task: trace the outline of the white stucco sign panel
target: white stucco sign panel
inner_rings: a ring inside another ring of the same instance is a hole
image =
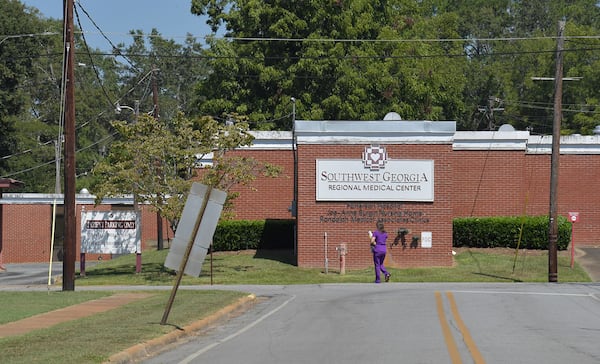
[[[127,254],[141,252],[140,245],[140,234],[141,234],[139,218],[135,211],[86,211],[81,214],[82,219],[81,226],[81,252],[86,253],[109,254]]]
[[[202,266],[211,243],[227,196],[226,192],[213,188],[209,190],[209,186],[195,182],[192,185],[183,210],[181,219],[179,223],[173,240],[164,264],[165,267],[175,270],[179,270],[181,264],[185,258],[185,254],[189,244],[193,240],[193,244],[184,269],[185,274],[196,277],[200,275]],[[204,202],[206,202],[206,206],[202,217],[200,215]],[[198,226],[195,225],[199,222]]]
[[[434,160],[386,160],[382,163],[375,164],[364,160],[343,160],[339,159],[327,160],[316,160],[316,200],[325,201],[419,201],[430,202],[434,201]]]

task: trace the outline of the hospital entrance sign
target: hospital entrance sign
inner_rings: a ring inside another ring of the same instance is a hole
[[[411,201],[434,202],[434,160],[388,160],[385,148],[378,146],[365,147],[362,160],[342,159],[316,159],[316,200],[321,201]]]

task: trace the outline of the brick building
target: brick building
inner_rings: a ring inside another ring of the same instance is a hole
[[[294,132],[254,132],[256,139],[253,145],[232,151],[283,167],[278,178],[258,178],[251,187],[235,187],[241,193],[234,203],[234,219],[297,219],[295,250],[300,267],[323,267],[326,262],[336,261],[341,243],[347,248],[346,264],[349,269],[367,267],[372,264],[366,232],[374,229],[376,220],[383,220],[392,240],[398,227],[409,229],[407,249],[397,246],[390,250],[390,264],[401,267],[422,266],[450,266],[452,262],[452,221],[453,217],[545,215],[549,212],[551,136],[535,136],[506,126],[495,132],[456,132],[454,122],[405,121],[296,121]],[[558,214],[565,216],[570,212],[578,212],[580,217],[575,229],[574,240],[580,246],[597,246],[600,230],[600,196],[597,192],[600,167],[600,136],[573,136],[561,137],[558,202]],[[1,201],[4,263],[48,261],[50,243],[53,201],[63,196],[5,193]],[[141,220],[143,250],[153,247],[156,241],[157,221],[155,213],[144,207]],[[106,200],[97,209],[131,209],[131,199]],[[93,195],[78,194],[77,219],[82,209],[93,209]],[[166,241],[174,235],[165,225],[163,230]]]

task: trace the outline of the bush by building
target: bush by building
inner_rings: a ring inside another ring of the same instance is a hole
[[[547,249],[549,228],[548,216],[527,216],[523,217],[480,217],[458,218],[453,219],[453,247],[492,248],[502,247],[515,248],[530,249]],[[565,250],[569,246],[571,231],[571,224],[565,216],[558,216],[558,250]]]

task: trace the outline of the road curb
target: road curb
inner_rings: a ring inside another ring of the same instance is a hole
[[[131,363],[142,359],[147,358],[159,353],[163,347],[176,342],[186,337],[191,336],[195,333],[224,318],[233,312],[242,309],[247,309],[256,302],[256,297],[253,293],[240,299],[236,302],[223,308],[216,312],[204,318],[184,327],[180,330],[178,329],[162,336],[134,346],[112,355],[109,358],[105,363],[111,363],[122,364]]]

